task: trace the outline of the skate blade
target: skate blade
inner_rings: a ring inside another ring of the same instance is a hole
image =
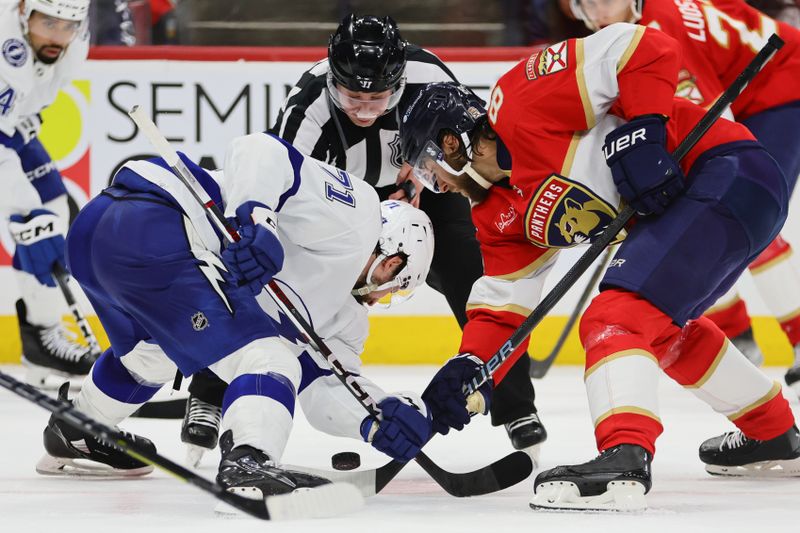
[[[740,466],[734,466],[706,465],[706,471],[710,474],[719,476],[740,477],[767,478],[800,477],[800,458],[795,459],[758,462]]]
[[[291,465],[281,465],[288,470],[301,472],[324,478],[334,483],[346,483],[354,486],[359,490],[363,497],[371,497],[376,495],[376,469],[343,471],[318,469],[305,466]]]
[[[101,463],[83,459],[58,458],[46,454],[36,465],[36,472],[42,475],[79,477],[96,478],[127,478],[144,476],[152,472],[155,468],[151,465],[146,465],[142,467],[134,469],[117,469]]]
[[[345,483],[334,483],[312,488],[306,488],[298,489],[291,493],[264,498],[267,509],[271,520],[293,520],[334,517],[359,510],[364,504],[364,500],[360,492],[355,486]],[[253,487],[235,487],[227,490],[248,499],[263,499],[262,491]],[[217,515],[226,517],[241,516],[247,515],[223,501],[216,506],[215,511]]]
[[[191,444],[187,444],[186,462],[190,467],[195,468],[199,468],[201,460],[205,452],[209,450],[206,448]]]
[[[30,362],[23,356],[22,363],[26,368],[25,381],[32,386],[42,390],[49,391],[57,390],[64,381],[70,381],[70,390],[77,391],[81,390],[81,385],[86,376],[84,375],[77,375],[34,364]]]
[[[795,394],[799,399],[800,397],[800,381],[797,381],[788,386]]]
[[[529,455],[533,464],[533,469],[534,471],[538,469],[540,464],[540,457],[542,444],[540,443],[535,445],[521,450],[522,451]]]
[[[537,510],[582,511],[604,512],[608,511],[621,512],[641,512],[647,508],[644,485],[635,481],[613,481],[608,484],[606,492],[602,494],[591,496],[581,496],[577,484],[567,481],[556,481],[541,484],[535,488],[536,492],[529,504],[532,509]]]

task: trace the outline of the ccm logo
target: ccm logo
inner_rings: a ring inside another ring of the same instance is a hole
[[[631,133],[618,138],[610,144],[603,147],[603,151],[606,159],[610,158],[615,154],[633,145],[638,141],[646,141],[645,133],[646,131],[644,127]]]
[[[52,221],[43,226],[38,226],[34,228],[30,228],[20,232],[13,234],[14,240],[18,243],[25,243],[25,242],[38,239],[40,236],[54,233],[54,224]]]

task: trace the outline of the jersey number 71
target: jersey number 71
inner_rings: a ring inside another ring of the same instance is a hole
[[[351,192],[353,188],[351,179],[347,172],[338,169],[335,174],[326,168],[321,167],[327,174],[336,180],[337,184],[335,185],[329,182],[325,183],[325,188],[326,198],[331,201],[335,201],[354,208],[357,202]],[[340,190],[336,185],[341,185],[344,190]]]

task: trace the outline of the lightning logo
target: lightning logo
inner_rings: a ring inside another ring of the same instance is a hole
[[[223,274],[229,272],[220,257],[206,249],[190,220],[184,216],[184,226],[189,245],[190,251],[194,257],[198,260],[197,266],[228,309],[229,313],[234,313],[230,302],[221,285],[226,283]]]

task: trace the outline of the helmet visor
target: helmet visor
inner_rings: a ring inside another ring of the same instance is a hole
[[[332,72],[328,72],[326,79],[328,91],[335,105],[348,115],[352,115],[362,120],[368,120],[375,119],[387,113],[397,106],[402,96],[406,81],[404,76],[393,89],[374,93],[350,91],[348,92],[335,82]]]
[[[39,13],[38,16],[32,16],[28,22],[29,32],[33,35],[50,42],[58,43],[58,45],[65,46],[71,42],[78,34],[82,24],[81,21],[66,20]]]
[[[415,177],[428,189],[436,193],[442,192],[439,186],[435,171],[436,166],[440,167],[452,175],[459,176],[466,172],[466,165],[460,170],[456,170],[446,162],[444,153],[440,147],[432,141],[428,140],[414,161],[408,161],[412,166],[412,171]]]

